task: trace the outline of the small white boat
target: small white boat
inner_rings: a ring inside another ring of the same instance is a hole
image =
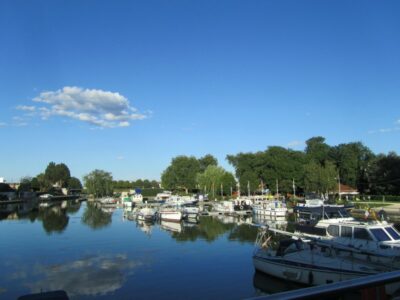
[[[163,191],[162,193],[158,193],[154,199],[155,202],[160,202],[164,203],[166,201],[172,196],[172,192],[168,191]]]
[[[310,285],[318,285],[337,282],[364,276],[390,271],[391,269],[382,265],[369,262],[365,260],[360,260],[350,256],[346,257],[337,256],[333,247],[322,247],[309,241],[290,238],[282,240],[278,242],[273,242],[272,237],[267,234],[265,229],[261,229],[256,242],[256,248],[253,257],[253,262],[255,269],[265,273],[282,279]]]
[[[194,219],[198,217],[200,211],[198,207],[194,206],[185,206],[181,208],[183,209],[182,210],[183,218],[190,219]]]
[[[253,205],[253,214],[256,215],[266,216],[281,217],[285,217],[288,211],[286,205],[283,201],[279,200],[276,200],[272,201],[264,201],[260,202],[257,204]]]
[[[213,205],[213,210],[216,212],[223,214],[232,214],[235,212],[234,207],[234,202],[232,201],[221,201],[219,202],[215,202]]]
[[[145,207],[140,209],[139,209],[137,213],[137,219],[143,221],[152,221],[155,219],[155,215],[156,213],[155,209],[149,207]]]
[[[171,207],[165,206],[166,207],[161,207],[158,213],[159,215],[160,220],[168,221],[173,222],[180,222],[182,218],[182,214],[181,210],[175,207]]]

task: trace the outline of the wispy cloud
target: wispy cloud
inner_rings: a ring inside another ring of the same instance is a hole
[[[367,132],[370,134],[372,134],[383,133],[381,134],[393,132],[400,131],[400,127],[393,127],[391,128],[383,128],[375,130],[371,130]]]
[[[36,110],[36,107],[35,106],[19,105],[15,108],[18,110],[26,111],[30,111],[32,112]]]
[[[41,93],[32,100],[38,104],[37,106],[19,105],[16,107],[18,110],[27,111],[31,113],[35,113],[43,119],[41,120],[46,120],[52,117],[64,117],[84,122],[102,128],[107,128],[126,127],[130,126],[132,121],[141,120],[145,119],[147,115],[139,112],[136,108],[132,107],[127,98],[117,92],[106,91],[98,89],[84,89],[79,87],[67,86],[55,91],[46,91]]]
[[[117,156],[116,159],[119,160],[123,160],[126,158],[123,156]]]
[[[287,144],[287,147],[290,148],[296,148],[305,146],[305,142],[303,141],[302,141],[294,140],[296,141],[292,141]]]
[[[6,123],[2,122],[0,122],[0,127],[5,127],[8,125]]]

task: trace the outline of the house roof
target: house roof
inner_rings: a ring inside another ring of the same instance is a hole
[[[341,184],[340,185],[340,194],[357,194],[359,193],[357,189],[353,187],[347,185]],[[336,192],[338,192],[337,189]]]

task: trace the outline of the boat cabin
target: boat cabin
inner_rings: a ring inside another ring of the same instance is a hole
[[[400,244],[400,234],[392,225],[383,223],[372,225],[365,223],[347,222],[343,224],[331,224],[327,226],[326,231],[327,235],[333,237],[338,238],[359,240],[366,241],[372,241],[377,242],[384,245],[385,244],[389,245],[394,244]]]

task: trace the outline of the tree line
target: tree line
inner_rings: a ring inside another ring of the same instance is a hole
[[[253,153],[239,153],[235,155],[227,155],[226,159],[234,168],[239,187],[245,192],[249,188],[252,194],[264,188],[274,191],[278,189],[280,193],[302,193],[311,192],[324,193],[337,191],[339,183],[355,188],[362,194],[400,195],[400,158],[394,151],[387,154],[376,154],[360,142],[345,143],[334,146],[327,145],[324,137],[318,136],[307,139],[305,150],[299,151],[277,146],[270,146],[266,150]],[[217,160],[209,154],[199,159],[192,156],[179,156],[172,159],[171,163],[163,172],[161,178],[163,188],[174,190],[196,191],[201,190],[209,192],[213,190],[219,191],[221,186],[225,195],[229,193],[229,189],[237,190],[237,186],[234,176],[218,166]]]
[[[269,147],[264,151],[253,153],[242,153],[227,156],[227,160],[234,166],[237,177],[241,185],[249,182],[253,190],[262,182],[273,191],[278,181],[280,191],[286,193],[293,193],[293,187],[300,192],[317,192],[321,193],[337,191],[339,183],[356,188],[362,194],[396,195],[400,193],[400,158],[394,151],[387,154],[375,154],[367,147],[360,142],[353,142],[330,146],[325,143],[325,138],[320,136],[311,138],[306,141],[306,147],[304,151],[297,151],[276,146]]]

